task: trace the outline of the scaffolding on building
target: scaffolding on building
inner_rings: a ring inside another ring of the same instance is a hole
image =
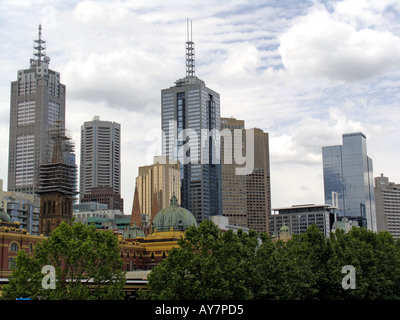
[[[39,169],[39,187],[38,194],[51,193],[59,193],[73,197],[79,192],[76,191],[77,179],[77,166],[74,164],[66,163],[65,159],[65,155],[74,151],[74,146],[70,138],[66,135],[65,130],[62,125],[61,121],[56,121],[55,125],[49,132],[49,136],[53,143],[53,151],[50,163],[42,164]]]

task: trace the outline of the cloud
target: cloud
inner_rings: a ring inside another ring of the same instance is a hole
[[[120,51],[115,51],[106,53],[98,52],[92,52],[87,55],[69,61],[64,70],[63,77],[64,81],[69,84],[68,89],[71,98],[94,102],[99,102],[104,101],[110,108],[117,109],[121,108],[143,112],[159,112],[158,108],[154,106],[159,103],[159,95],[153,93],[160,91],[159,86],[168,70],[165,64],[155,64],[159,60],[159,56],[139,49],[127,48]],[[175,64],[172,60],[171,64]]]
[[[300,118],[289,126],[284,127],[284,133],[274,133],[270,138],[270,146],[271,162],[278,164],[297,164],[309,166],[314,166],[320,164],[321,160],[321,147],[340,143],[341,135],[345,133],[363,131],[366,129],[360,122],[349,119],[340,108],[333,107],[329,109],[329,118],[324,120],[319,118],[313,118],[307,115]],[[374,130],[378,130],[376,127]]]
[[[292,75],[302,77],[320,77],[342,81],[353,81],[367,79],[381,74],[385,71],[400,66],[400,38],[388,31],[379,31],[371,29],[364,29],[358,30],[353,26],[335,18],[338,14],[330,13],[323,7],[318,5],[310,10],[308,14],[295,19],[292,25],[280,38],[280,46],[278,50],[282,57],[282,61],[285,67]]]

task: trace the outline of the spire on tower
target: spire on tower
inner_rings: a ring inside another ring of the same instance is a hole
[[[195,55],[193,38],[192,31],[192,22],[190,19],[190,33],[189,30],[189,19],[187,19],[187,31],[186,52],[186,77],[194,77],[195,75]]]
[[[38,38],[34,40],[34,46],[33,58],[30,60],[32,67],[33,65],[40,66],[42,62],[44,62],[43,58],[47,55],[45,51],[46,47],[46,41],[42,39],[41,32],[41,25],[39,25],[38,30]]]

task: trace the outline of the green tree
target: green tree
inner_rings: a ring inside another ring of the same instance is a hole
[[[236,234],[230,231],[222,232],[209,221],[203,221],[198,228],[189,228],[184,239],[179,242],[180,248],[176,248],[171,251],[169,257],[156,267],[149,275],[149,299],[253,299],[302,300],[318,299],[325,300],[360,299],[400,299],[400,242],[396,240],[387,232],[375,233],[364,228],[354,228],[347,233],[340,229],[326,237],[315,225],[311,225],[304,234],[294,235],[286,242],[273,240],[265,234],[258,235],[252,231],[248,234],[240,231]],[[356,273],[355,281],[356,289],[345,289],[342,285],[342,280],[347,274],[342,273],[342,268],[349,265],[353,266]]]
[[[320,281],[324,279],[324,271],[321,267],[326,259],[326,250],[324,237],[320,230],[314,226],[308,229],[306,233],[301,235],[294,235],[291,239],[286,242],[279,240],[276,243],[266,237],[257,251],[258,262],[259,286],[255,293],[256,299],[274,299],[278,300],[283,299],[318,299],[320,291],[320,286],[324,286]]]
[[[51,233],[50,237],[37,244],[32,255],[27,255],[24,250],[19,252],[16,261],[16,266],[11,275],[9,284],[4,287],[2,299],[14,299],[20,297],[30,297],[34,299],[82,300],[91,299],[123,299],[123,287],[125,283],[125,274],[122,270],[122,263],[118,240],[111,232],[98,230],[93,226],[86,226],[79,222],[69,225],[63,222],[58,228]],[[45,289],[42,285],[42,280],[47,275],[42,273],[42,267],[47,265],[54,267],[55,271],[55,289]]]
[[[254,231],[247,234],[240,231],[236,234],[232,231],[222,232],[210,221],[206,220],[201,222],[198,228],[190,227],[186,232],[185,237],[179,241],[180,248],[175,248],[170,252],[169,257],[153,269],[148,277],[149,299],[185,299],[189,300],[232,299],[253,299],[251,272],[254,268],[254,260],[257,244],[257,235]]]
[[[332,272],[331,276],[337,279],[344,276],[341,272],[341,268],[346,265],[350,265],[355,268],[356,276],[356,290],[344,290],[340,285],[332,286],[330,297],[334,299],[400,299],[400,254],[398,242],[395,241],[390,233],[386,232],[381,232],[375,233],[364,228],[353,228],[350,232],[346,233],[341,230],[331,233],[330,240],[333,251],[330,261],[332,266],[335,265],[336,273]]]

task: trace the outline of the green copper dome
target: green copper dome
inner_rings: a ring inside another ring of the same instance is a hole
[[[282,233],[283,232],[289,232],[290,231],[288,226],[284,225],[280,228],[280,232]]]
[[[0,209],[0,221],[5,222],[10,222],[11,220],[10,216],[4,211],[5,210]]]
[[[139,237],[145,237],[145,233],[134,223],[128,230],[124,232],[123,237],[125,239],[133,239]]]
[[[181,207],[177,203],[177,198],[173,195],[170,201],[170,206],[163,209],[157,213],[153,220],[152,225],[153,230],[156,229],[156,231],[167,231],[171,230],[171,228],[175,231],[182,231],[186,230],[189,226],[197,226],[196,220],[192,213],[186,209]]]

